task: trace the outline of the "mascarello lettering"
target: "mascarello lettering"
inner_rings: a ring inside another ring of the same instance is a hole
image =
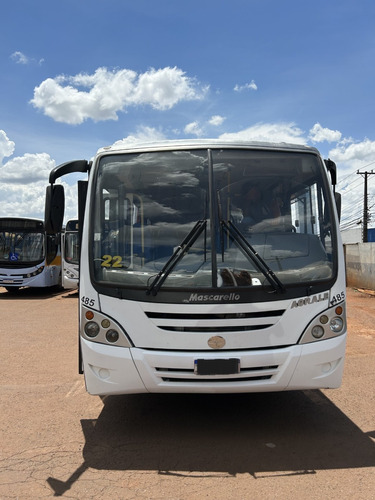
[[[225,294],[204,294],[192,293],[189,298],[187,302],[223,302],[238,301],[240,298],[240,294],[233,293]]]

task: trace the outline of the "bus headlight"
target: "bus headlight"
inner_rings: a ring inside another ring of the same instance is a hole
[[[129,348],[133,346],[132,342],[127,333],[115,320],[104,314],[93,309],[89,308],[84,305],[81,305],[81,326],[80,330],[82,338],[92,342],[119,347],[125,347]]]
[[[84,329],[86,335],[91,338],[95,338],[99,333],[100,332],[100,328],[98,324],[97,323],[93,321],[90,321],[86,323]]]
[[[319,325],[315,325],[312,329],[311,332],[314,338],[319,339],[324,336],[324,329],[323,327]]]
[[[330,329],[335,333],[339,333],[342,331],[344,324],[343,319],[339,317],[334,317],[330,322]]]
[[[119,338],[119,333],[115,330],[112,329],[108,330],[106,334],[106,338],[108,342],[113,343],[117,342]]]
[[[315,317],[304,331],[299,340],[298,344],[304,344],[329,339],[345,333],[346,328],[345,309],[345,301],[339,305],[329,308]]]

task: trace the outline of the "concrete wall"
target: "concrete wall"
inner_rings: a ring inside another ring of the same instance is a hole
[[[356,228],[343,231],[341,233],[342,242],[345,244],[350,244],[362,242],[362,231],[361,227],[356,227]]]
[[[375,290],[375,243],[358,243],[356,244],[348,244],[344,245],[347,277],[347,285],[350,286],[372,290]]]

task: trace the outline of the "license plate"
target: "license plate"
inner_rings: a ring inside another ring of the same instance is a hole
[[[13,284],[14,282],[14,280],[10,279],[5,279],[1,282],[7,284]]]
[[[240,371],[240,359],[236,358],[231,358],[227,359],[199,359],[195,360],[194,372],[198,375],[225,375],[238,374]]]

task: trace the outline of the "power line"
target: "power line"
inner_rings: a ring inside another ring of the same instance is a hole
[[[357,171],[354,171],[348,174],[337,182],[337,185],[341,184],[343,181],[352,175],[358,173],[358,169]],[[374,164],[375,164],[375,160],[369,163],[370,164],[365,165],[362,167],[360,168],[364,169]]]
[[[368,226],[368,222],[370,218],[369,210],[368,205],[368,176],[373,175],[375,174],[372,169],[371,172],[365,171],[366,172],[361,172],[357,171],[357,174],[361,175],[364,179],[364,196],[363,213],[362,236],[362,241],[367,243],[368,239],[367,230]]]

